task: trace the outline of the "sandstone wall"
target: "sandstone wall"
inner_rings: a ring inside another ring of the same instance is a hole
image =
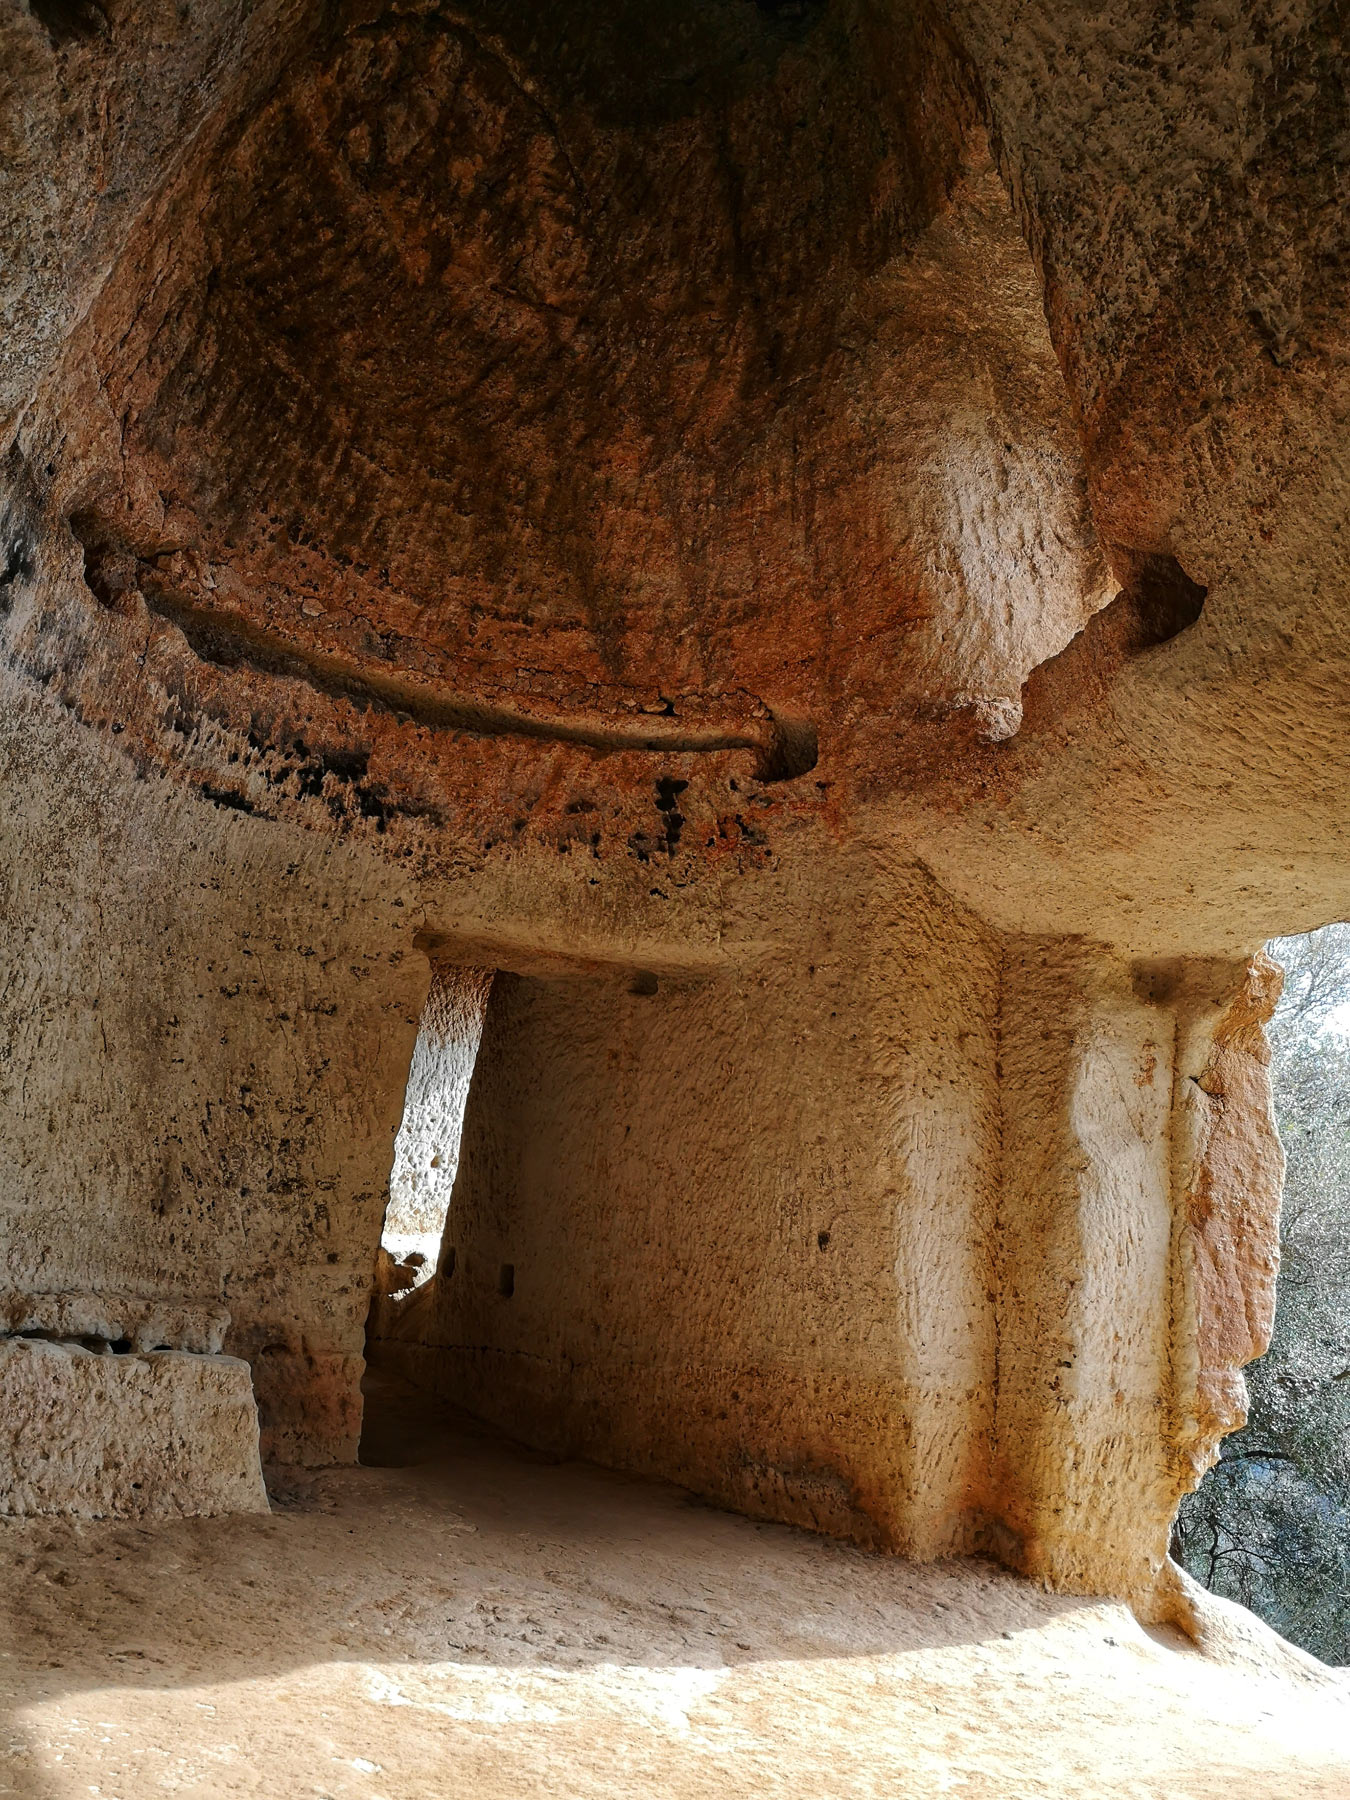
[[[996,1059],[997,945],[919,873],[885,864],[849,869],[870,904],[860,920],[821,913],[809,953],[719,975],[590,974],[568,980],[498,976],[467,1110],[457,1184],[434,1290],[417,1296],[403,1333],[425,1341],[380,1348],[444,1394],[547,1447],[670,1476],[734,1506],[925,1555],[969,1547],[978,1535],[993,1356],[986,1257],[997,1172]]]
[[[1141,1558],[1156,1567],[1164,1553],[1173,1500],[1167,1486],[1173,1200],[1168,1145],[1174,1082],[1172,1013],[1149,1002],[1127,962],[1074,941],[1014,940],[1008,945],[1000,1015],[1002,1184],[992,1266],[999,1354],[991,1479],[1019,1566],[1063,1586],[1126,1590],[1141,1585]]]
[[[1189,1491],[1217,1454],[1219,1437],[1246,1422],[1246,1397],[1241,1367],[1266,1351],[1274,1319],[1279,1251],[1278,1214],[1285,1159],[1273,1115],[1268,1048],[1263,1029],[1280,994],[1281,972],[1262,954],[1245,967],[1201,962],[1180,973],[1164,970],[1160,982],[1172,991],[1178,1019],[1176,1105],[1172,1136],[1177,1259],[1173,1319],[1175,1368],[1173,1438],[1177,1492]]]
[[[320,1462],[355,1455],[365,1312],[407,1072],[428,972],[396,885],[387,874],[156,781],[137,781],[113,753],[71,729],[59,709],[6,683],[0,743],[8,816],[0,847],[5,993],[0,1035],[0,1282],[14,1296],[92,1289],[152,1299],[221,1302],[232,1318],[226,1348],[252,1362],[269,1457]]]

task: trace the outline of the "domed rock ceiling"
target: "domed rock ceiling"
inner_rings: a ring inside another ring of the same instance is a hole
[[[1022,682],[1115,593],[1089,514],[1081,459],[1030,256],[944,45],[865,8],[708,6],[493,17],[492,27],[427,9],[355,18],[292,55],[266,99],[211,138],[142,217],[26,429],[28,462],[78,545],[84,590],[16,638],[37,669],[60,632],[59,683],[83,714],[115,712],[142,756],[188,771],[224,805],[415,825],[403,839],[478,858],[520,838],[643,859],[671,843],[672,793],[710,854],[749,857],[802,819],[886,790],[918,759],[1017,730]]]

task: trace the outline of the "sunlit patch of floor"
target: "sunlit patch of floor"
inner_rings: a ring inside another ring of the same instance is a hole
[[[911,1565],[700,1507],[676,1490],[574,1465],[555,1467],[488,1436],[423,1418],[415,1465],[334,1472],[300,1484],[272,1516],[152,1527],[11,1521],[0,1528],[5,1647],[0,1656],[0,1795],[42,1800],[248,1797],[252,1800],[478,1800],[535,1795],[585,1800],[964,1796],[985,1800],[1109,1796],[1123,1800],[1282,1800],[1350,1794],[1350,1705],[1342,1688],[1295,1682],[1285,1670],[1215,1664],[1168,1635],[1146,1632],[1122,1605],[1055,1598],[983,1563]]]

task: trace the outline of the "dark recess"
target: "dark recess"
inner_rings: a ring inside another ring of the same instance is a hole
[[[17,582],[28,578],[31,572],[27,545],[21,537],[13,537],[3,548],[3,566],[0,570],[0,612],[9,611],[10,597],[6,591]]]
[[[1110,560],[1122,591],[1091,618],[1066,648],[1031,672],[1023,692],[1024,717],[1019,739],[1024,741],[1068,715],[1099,703],[1114,675],[1133,658],[1177,638],[1200,619],[1208,589],[1191,579],[1174,556],[1165,552],[1145,552],[1117,544],[1110,546]]]
[[[218,807],[260,817],[259,809],[245,796],[232,789],[227,789],[203,782],[198,789],[202,796]]]
[[[688,789],[688,781],[671,777],[660,777],[656,782],[656,808],[663,815],[665,822],[666,847],[668,854],[673,855],[677,849],[685,820],[677,805],[678,796]]]
[[[86,585],[101,607],[115,611],[125,611],[137,585],[137,567],[135,559],[124,545],[116,541],[94,513],[78,512],[71,514],[68,523],[83,552],[83,572]]]
[[[1112,547],[1112,563],[1122,583],[1122,599],[1127,601],[1131,612],[1131,649],[1142,650],[1170,641],[1199,620],[1207,595],[1207,588],[1190,579],[1175,556],[1167,553],[1143,552],[1117,545]]]
[[[756,10],[781,25],[802,27],[813,23],[825,10],[826,0],[754,0]]]
[[[771,744],[761,761],[757,776],[762,783],[769,784],[794,780],[810,772],[816,767],[818,759],[818,734],[815,726],[809,721],[775,716]]]
[[[107,34],[109,27],[107,15],[93,0],[30,0],[30,13],[44,28],[53,46],[58,48],[71,41],[84,40]]]

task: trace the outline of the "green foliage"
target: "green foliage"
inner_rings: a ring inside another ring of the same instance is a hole
[[[1270,1027],[1276,1118],[1288,1160],[1281,1218],[1281,1262],[1275,1330],[1269,1352],[1248,1369],[1250,1411],[1247,1426],[1224,1441],[1219,1462],[1180,1509],[1173,1536],[1173,1556],[1211,1590],[1247,1605],[1288,1638],[1333,1665],[1350,1664],[1350,926],[1341,923],[1300,938],[1276,940],[1268,948],[1286,971],[1285,991]]]

